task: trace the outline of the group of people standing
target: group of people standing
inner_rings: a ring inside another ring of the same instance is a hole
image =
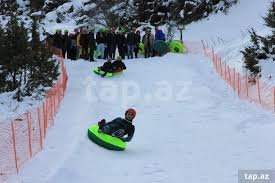
[[[119,56],[123,59],[127,57],[129,59],[138,58],[140,47],[141,41],[144,46],[144,52],[145,58],[154,56],[155,54],[153,47],[155,41],[160,40],[166,41],[165,35],[162,31],[157,28],[156,29],[155,37],[151,32],[151,28],[145,28],[145,35],[141,38],[141,34],[140,30],[133,28],[126,32],[122,28],[100,29],[95,35],[95,31],[93,29],[81,28],[76,30],[75,28],[74,33],[70,33],[66,29],[62,35],[62,30],[58,29],[54,35],[50,35],[49,33],[46,33],[46,41],[50,47],[51,46],[61,49],[63,53],[63,57],[67,56],[68,59],[75,60],[80,58],[91,61],[95,61],[95,59],[115,59],[116,51],[118,49]]]

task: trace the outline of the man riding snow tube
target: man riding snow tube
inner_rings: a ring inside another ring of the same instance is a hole
[[[126,67],[122,60],[122,57],[120,56],[118,56],[116,60],[112,63],[112,67],[113,73],[123,72],[121,71],[126,70]]]
[[[99,126],[96,124],[92,125],[91,125],[88,130],[88,135],[89,139],[96,143],[97,144],[107,149],[111,150],[115,150],[120,151],[125,150],[126,146],[127,148],[127,143],[122,141],[122,140],[116,137],[111,136],[103,133],[99,133],[98,130],[99,130]]]
[[[111,59],[106,60],[108,61],[104,63],[104,65],[95,69],[94,68],[94,73],[95,73],[102,76],[103,77],[111,77],[118,74],[124,72],[122,71],[126,69],[126,68],[125,64],[122,62],[122,58],[119,56],[118,56],[116,61],[113,62],[113,64]]]
[[[123,150],[125,149],[127,144],[126,142],[130,142],[132,139],[135,131],[135,127],[132,123],[133,120],[136,115],[136,113],[134,109],[128,109],[125,113],[125,118],[117,118],[108,123],[107,124],[105,119],[102,119],[99,123],[98,121],[98,125],[92,125],[88,130],[88,134],[89,138],[97,144],[108,149],[113,150]]]

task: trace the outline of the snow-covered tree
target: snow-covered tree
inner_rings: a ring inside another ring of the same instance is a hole
[[[45,2],[43,9],[46,13],[47,13],[56,9],[61,5],[63,5],[65,3],[69,2],[69,0],[44,0]]]
[[[142,0],[134,0],[134,3],[133,3],[136,8],[136,19],[140,22],[150,23],[157,26],[158,25],[165,24],[168,18],[169,6],[170,4],[171,6],[172,1],[166,0],[146,0],[148,1]]]
[[[274,0],[271,4],[271,6],[268,13],[264,19],[266,23],[267,26],[272,30],[272,34],[268,36],[267,37],[262,39],[263,45],[263,49],[269,57],[272,57],[275,62],[275,59],[275,26],[275,2]]]
[[[54,80],[56,80],[59,74],[58,69],[58,65],[55,61],[50,59],[52,55],[44,46],[39,39],[39,34],[37,31],[38,25],[35,20],[32,27],[32,42],[28,35],[28,31],[25,27],[23,23],[18,21],[16,15],[12,15],[5,28],[6,30],[0,29],[0,39],[1,43],[0,48],[0,91],[14,91],[15,93],[14,98],[21,102],[23,96],[32,94],[32,92],[42,88],[51,86]]]
[[[250,73],[254,74],[258,74],[260,71],[259,62],[268,59],[272,58],[274,62],[275,60],[275,9],[275,2],[273,1],[267,14],[264,18],[265,21],[267,26],[271,29],[272,34],[265,37],[260,36],[256,34],[256,32],[252,29],[250,32],[252,45],[246,47],[244,51],[242,51],[244,58],[245,68],[250,71]]]
[[[249,46],[246,47],[244,51],[241,51],[244,57],[244,67],[248,70],[249,70],[251,74],[255,76],[256,75],[260,72],[260,68],[258,64],[259,64],[259,54],[258,50],[260,49],[260,38],[256,33],[254,29],[253,28],[250,32],[250,34],[251,40],[253,44]]]
[[[177,22],[181,24],[186,25],[194,21],[196,21],[206,17],[209,16],[210,13],[215,12],[220,12],[218,11],[226,12],[229,7],[238,2],[238,0],[175,0],[174,5],[174,11],[170,11],[172,15]]]
[[[275,2],[274,0],[271,4],[271,6],[268,12],[268,13],[264,19],[266,23],[266,25],[272,29],[272,31],[275,31]]]
[[[31,11],[33,12],[41,10],[43,8],[45,1],[46,0],[29,0],[29,3]]]
[[[12,16],[10,15],[15,14],[16,14],[18,6],[18,5],[16,1],[17,0],[0,0],[0,15]]]

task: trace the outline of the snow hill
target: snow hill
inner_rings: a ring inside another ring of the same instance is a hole
[[[202,56],[187,54],[183,55],[169,54],[160,58],[125,60],[128,69],[121,75],[108,79],[99,77],[92,73],[92,69],[103,64],[103,60],[92,64],[82,60],[74,62],[66,59],[66,65],[69,77],[67,92],[55,121],[55,126],[49,131],[43,151],[37,155],[21,169],[20,174],[9,178],[8,183],[88,183],[93,182],[100,183],[113,182],[130,183],[150,183],[154,182],[173,183],[183,182],[196,183],[228,183],[237,182],[239,169],[274,169],[275,160],[274,156],[275,150],[274,142],[275,116],[267,111],[255,105],[239,99],[227,85],[224,81],[217,76],[209,59]],[[185,34],[185,40],[198,40],[202,39],[210,41],[218,35],[228,43],[215,46],[225,56],[235,53],[225,51],[231,48],[236,53],[246,41],[241,35],[241,30],[250,25],[261,30],[262,17],[266,12],[268,1],[242,0],[240,4],[230,10],[227,16],[218,15],[210,17],[209,21],[195,23],[187,27]],[[137,111],[137,116],[134,122],[136,127],[136,133],[133,140],[129,145],[126,151],[120,152],[109,151],[98,146],[89,140],[87,136],[87,129],[89,125],[98,121],[103,118],[110,120],[123,114],[127,107],[134,107]],[[167,96],[161,91],[170,91]],[[237,58],[235,54],[230,58]]]
[[[258,34],[264,36],[272,31],[266,26],[264,21],[262,17],[266,15],[271,2],[270,0],[263,0],[260,2],[256,0],[241,0],[238,4],[230,8],[228,14],[215,14],[211,15],[208,19],[199,22],[195,22],[187,26],[184,32],[184,39],[187,41],[195,41],[199,42],[203,40],[207,42],[209,46],[213,46],[215,50],[223,59],[226,62],[230,65],[235,68],[240,72],[245,72],[243,68],[243,56],[240,52],[246,46],[250,44],[250,36],[248,32],[251,28],[254,28]],[[262,79],[267,79],[271,74],[275,79],[274,74],[275,64],[271,61],[261,62],[260,64],[262,68]],[[274,78],[272,83],[275,83]]]
[[[275,161],[273,157],[275,147],[273,143],[275,126],[274,122],[275,116],[254,105],[240,100],[213,71],[209,61],[204,57],[189,55],[177,55],[169,54],[162,58],[140,59],[126,61],[128,69],[122,75],[109,79],[103,79],[92,73],[92,68],[99,66],[102,62],[94,64],[82,61],[76,62],[66,61],[69,77],[68,89],[59,113],[56,118],[56,125],[49,131],[44,150],[22,169],[19,176],[15,176],[10,182],[39,183],[72,183],[79,182],[83,183],[94,182],[98,183],[113,182],[142,182],[146,183],[157,182],[175,183],[182,179],[192,183],[203,182],[208,183],[219,182],[228,183],[237,182],[237,169],[273,168]],[[125,108],[124,103],[128,107],[133,107],[137,109],[138,114],[135,120],[136,135],[125,152],[115,152],[104,149],[91,142],[87,137],[87,127],[103,118],[108,120],[123,115]],[[171,95],[161,95],[161,91],[168,85],[171,89]],[[123,95],[129,91],[128,98],[133,98],[127,102]],[[138,96],[137,89],[141,90]]]

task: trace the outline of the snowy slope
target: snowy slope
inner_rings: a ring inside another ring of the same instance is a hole
[[[92,69],[102,64],[102,61],[95,63],[66,61],[69,78],[67,92],[55,121],[55,125],[49,132],[46,140],[45,149],[23,167],[19,174],[10,178],[9,183],[88,183],[93,182],[100,183],[113,182],[130,183],[150,183],[154,182],[175,183],[181,182],[196,183],[228,183],[237,182],[238,169],[274,169],[275,160],[274,158],[275,148],[274,144],[275,116],[259,107],[241,100],[228,87],[215,73],[210,61],[204,57],[189,55],[177,55],[169,54],[162,58],[126,60],[127,71],[121,75],[113,78],[103,79],[92,73]],[[239,52],[244,45],[248,44],[249,38],[245,32],[247,28],[253,27],[258,31],[265,33],[269,31],[264,28],[261,17],[266,13],[269,1],[265,0],[241,0],[240,4],[231,8],[227,16],[223,15],[212,15],[208,21],[197,22],[190,25],[184,33],[185,40],[194,41],[207,40],[209,44],[213,44],[226,61],[241,69],[241,56]],[[122,152],[108,151],[98,146],[89,140],[87,136],[87,129],[89,125],[98,121],[103,118],[110,120],[118,116],[122,116],[126,107],[135,107],[138,113],[135,120],[136,134],[126,151]],[[66,24],[47,24],[49,30],[59,27],[72,29],[74,25],[73,21]],[[164,88],[171,93],[167,100],[160,93]]]
[[[66,95],[56,119],[56,125],[49,131],[44,150],[23,168],[18,176],[13,177],[9,182],[14,183],[73,183],[77,182],[86,183],[92,182],[101,183],[111,182],[134,183],[142,182],[146,183],[157,182],[174,183],[187,181],[191,183],[228,183],[237,182],[237,169],[249,169],[274,168],[275,160],[273,156],[275,152],[274,140],[275,116],[258,107],[240,100],[214,72],[207,59],[202,57],[189,55],[174,55],[170,54],[162,58],[140,59],[126,61],[128,69],[123,75],[108,79],[99,77],[90,71],[103,63],[73,62],[67,61],[66,64],[70,78]],[[138,114],[135,120],[136,135],[125,152],[116,152],[103,149],[89,140],[87,136],[87,126],[103,118],[110,119],[123,115],[126,107],[136,107]],[[172,93],[171,98],[161,101],[164,97],[158,97],[157,91],[166,87],[159,84],[160,81],[164,83],[168,81]],[[140,88],[140,96],[130,101],[125,106],[126,91],[138,91]],[[104,89],[113,87],[112,91]],[[89,82],[94,84],[97,86],[90,86]],[[108,102],[105,97],[111,97]],[[126,85],[131,87],[126,90]],[[116,96],[111,100],[112,95]]]
[[[243,48],[250,44],[250,36],[248,32],[251,28],[254,28],[258,34],[264,36],[271,32],[265,25],[263,18],[267,13],[270,5],[271,0],[242,0],[235,6],[233,6],[229,9],[228,14],[215,14],[210,16],[208,20],[204,20],[199,22],[195,22],[187,26],[184,32],[184,39],[188,41],[199,41],[203,40],[208,43],[209,47],[213,46],[218,53],[226,62],[240,71],[243,71],[243,63],[242,59],[243,57],[240,51],[245,49]],[[263,62],[263,78],[265,78],[272,74],[275,68],[275,64],[268,64],[267,68]]]

